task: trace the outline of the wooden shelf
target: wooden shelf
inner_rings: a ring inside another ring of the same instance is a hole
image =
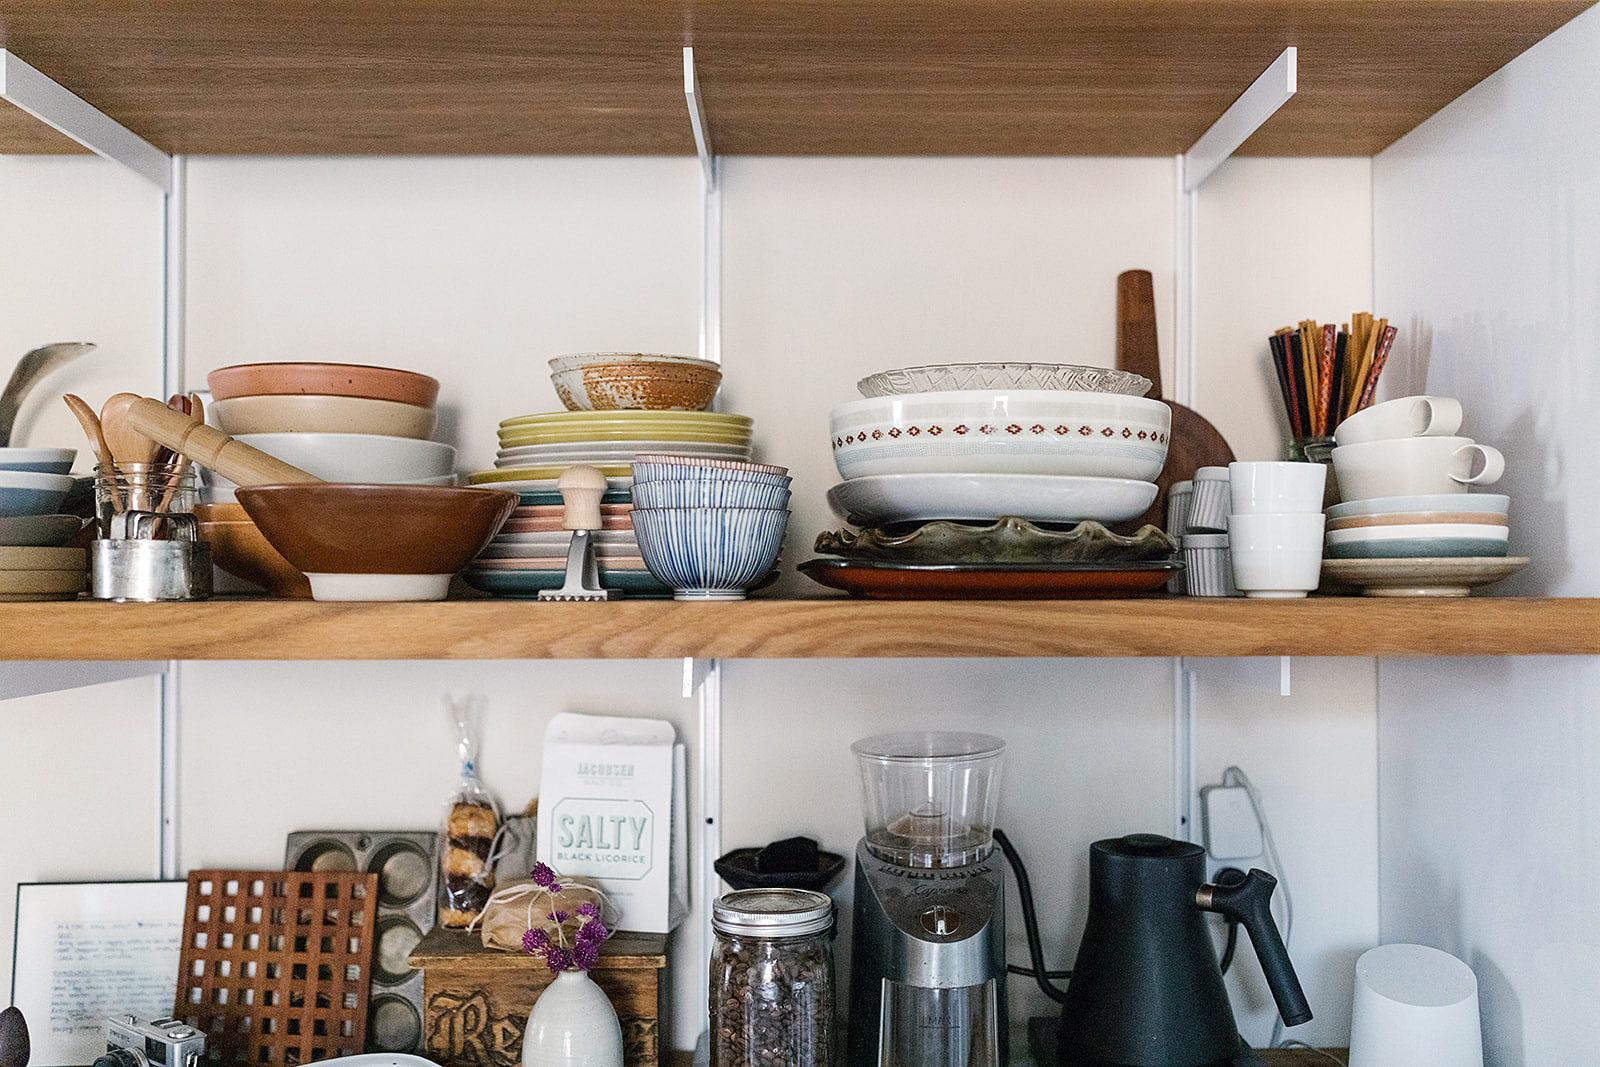
[[[721,154],[1164,155],[1183,152],[1287,45],[1299,48],[1299,93],[1240,149],[1243,155],[1370,156],[1580,12],[1594,0],[837,0],[544,0],[399,0],[374,6],[366,0],[88,0],[71,4],[0,0],[4,47],[167,152],[198,155],[693,154],[682,79],[681,47],[694,45],[715,150]],[[0,106],[0,152],[63,152],[68,143],[13,107]]]
[[[1600,599],[1533,599],[1474,597],[1454,599],[1315,598],[1297,601],[1163,598],[1127,600],[1029,601],[863,601],[835,598],[704,604],[635,600],[592,604],[489,600],[383,604],[242,599],[170,604],[119,604],[88,601],[0,605],[0,660],[340,660],[964,657],[1026,657],[1600,655]]]

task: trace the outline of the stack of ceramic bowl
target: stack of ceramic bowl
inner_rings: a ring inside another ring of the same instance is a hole
[[[565,506],[557,489],[521,490],[519,504],[491,542],[461,575],[473,587],[500,597],[534,599],[541,590],[562,587],[571,533],[563,524]],[[650,573],[640,555],[631,520],[633,506],[628,490],[608,490],[601,498],[601,530],[591,535],[602,588],[618,590],[629,596],[666,597],[672,591]]]
[[[1411,396],[1376,404],[1346,419],[1336,429],[1332,461],[1342,502],[1328,508],[1323,570],[1325,577],[1363,589],[1371,595],[1465,595],[1470,588],[1502,579],[1528,561],[1508,555],[1508,496],[1472,491],[1495,482],[1504,471],[1504,458],[1497,449],[1458,435],[1462,419],[1461,405],[1451,397]]]
[[[1027,529],[1014,523],[961,555],[940,559],[925,546],[916,547],[915,566],[965,566],[996,595],[1006,595],[994,586],[1000,564],[985,569],[982,555],[1002,543],[1018,589],[1040,589],[1040,595],[1072,595],[1062,582],[1082,586],[1081,578],[1064,575],[1093,568],[1097,551],[1108,550],[1107,561],[1148,563],[1174,570],[1171,544],[1164,533],[1153,549],[1159,559],[1128,559],[1143,550],[1105,540],[1098,529],[1065,545],[1052,527],[1119,523],[1142,514],[1154,500],[1169,441],[1172,410],[1162,401],[1144,397],[1152,383],[1141,376],[1104,368],[1057,364],[984,363],[912,367],[874,374],[857,383],[864,398],[838,406],[829,413],[833,457],[843,480],[828,491],[829,504],[845,523],[902,536],[918,525],[943,521],[992,525],[1006,518],[1032,524]],[[891,568],[890,538],[878,537],[876,559],[806,572],[825,584],[842,584],[852,571]],[[958,545],[961,539],[941,534],[936,543]],[[960,576],[948,570],[937,580],[951,584]]]
[[[789,519],[790,480],[786,467],[675,454],[640,455],[633,465],[633,523],[640,551],[650,572],[672,591],[675,600],[739,600],[772,577]]]
[[[247,444],[327,481],[378,484],[456,484],[456,448],[429,439],[435,424],[439,381],[417,372],[379,366],[313,362],[239,364],[212,371],[206,378],[213,397],[207,409],[208,421]],[[201,538],[212,544],[214,562],[222,570],[279,596],[310,597],[309,581],[268,543],[236,500],[235,484],[207,470],[203,502],[195,508]]]
[[[76,454],[75,449],[0,447],[0,602],[73,599],[87,587],[87,560],[84,548],[66,546],[82,528],[85,520],[75,515],[60,514],[61,505],[75,481],[69,473]]]

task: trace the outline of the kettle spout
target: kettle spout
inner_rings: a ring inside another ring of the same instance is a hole
[[[1261,869],[1252,869],[1243,879],[1229,885],[1203,884],[1196,892],[1195,902],[1201,909],[1219,913],[1242,924],[1248,933],[1284,1024],[1292,1027],[1310,1021],[1312,1014],[1270,910],[1270,899],[1278,880]]]

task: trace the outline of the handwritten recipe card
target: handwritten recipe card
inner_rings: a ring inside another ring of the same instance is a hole
[[[175,1002],[187,885],[185,882],[38,883],[18,885],[16,935],[11,998],[27,1019],[32,1047],[31,1067],[62,1067],[90,1063],[105,1051],[105,1020],[112,1014],[132,1013],[146,1019],[170,1016]]]

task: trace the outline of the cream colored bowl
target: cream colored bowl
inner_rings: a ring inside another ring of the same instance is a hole
[[[218,428],[231,435],[288,432],[359,433],[426,439],[434,428],[436,414],[433,409],[394,401],[316,394],[246,396],[212,401],[207,410]]]
[[[830,434],[835,464],[845,479],[875,475],[926,473],[1042,474],[1154,480],[1164,466],[1171,428],[1171,409],[1160,400],[1118,394],[1042,390],[926,392],[865,399],[840,405],[830,412]]]

